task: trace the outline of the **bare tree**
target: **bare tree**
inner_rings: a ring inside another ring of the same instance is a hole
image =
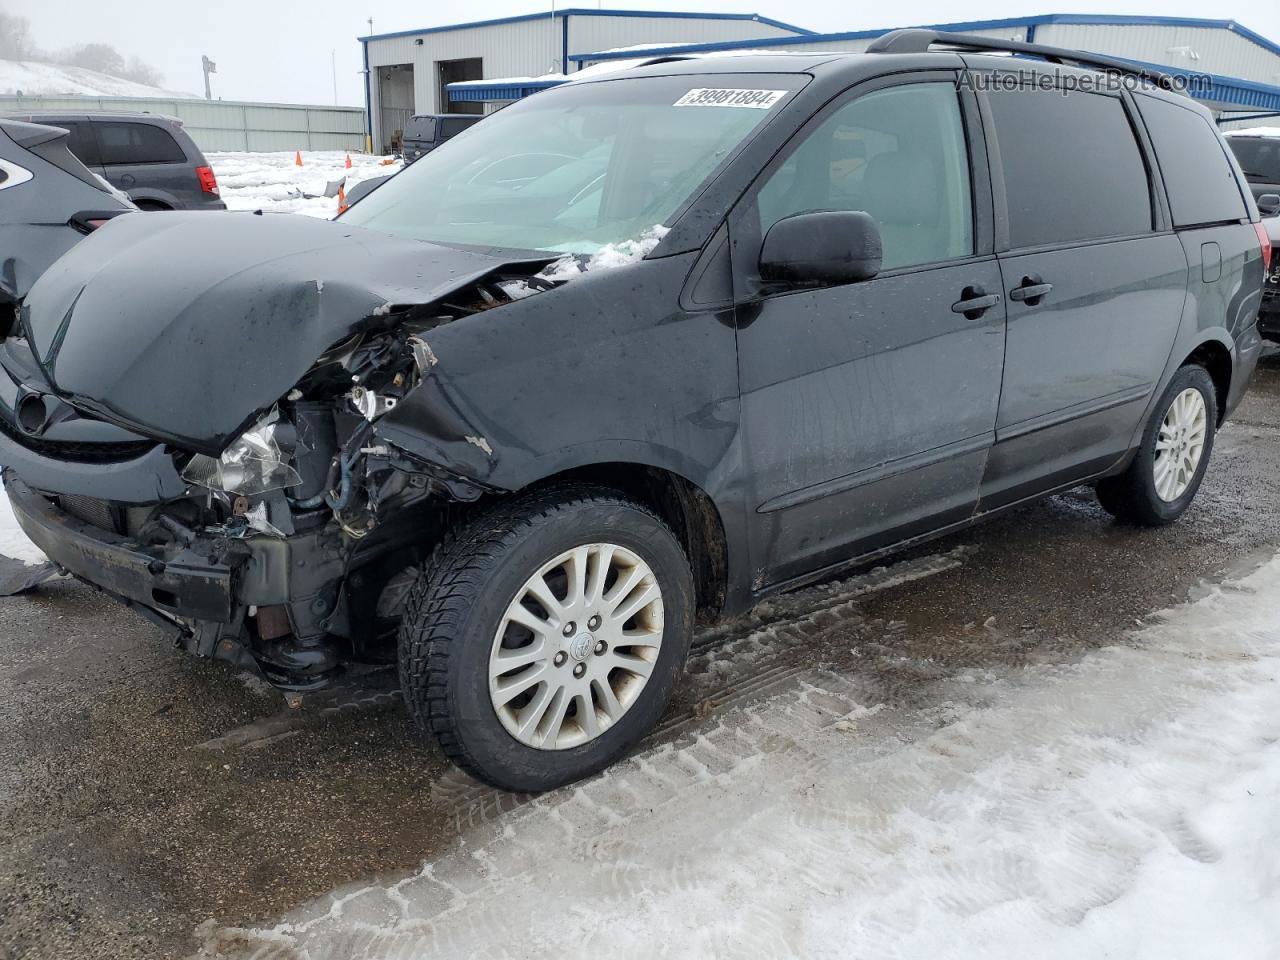
[[[43,52],[33,40],[28,19],[0,11],[0,59],[44,61],[85,68],[113,76],[157,87],[163,83],[163,75],[154,67],[135,55],[127,59],[110,45],[96,42],[81,45],[56,53]]]
[[[151,65],[145,62],[138,56],[134,55],[129,58],[125,70],[122,76],[126,79],[152,86],[160,86],[164,79],[160,71]]]
[[[58,56],[58,61],[67,65],[85,68],[117,77],[123,77],[126,66],[125,60],[117,50],[109,45],[94,42],[69,49]]]
[[[0,11],[0,59],[24,60],[34,58],[38,53],[31,38],[29,22],[25,18]]]

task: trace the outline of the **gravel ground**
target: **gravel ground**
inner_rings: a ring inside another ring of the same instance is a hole
[[[434,747],[415,733],[382,675],[293,709],[272,691],[217,664],[195,660],[166,647],[148,624],[80,584],[58,581],[0,604],[0,805],[0,959],[166,957],[235,950],[233,929],[263,925],[336,889],[406,874],[447,851],[475,825],[500,823],[520,801],[473,787],[447,767]],[[1179,525],[1156,531],[1136,531],[1111,524],[1087,491],[1073,491],[906,555],[888,568],[772,601],[741,622],[702,637],[690,678],[654,744],[732,722],[755,693],[816,664],[836,664],[894,708],[926,701],[937,683],[974,667],[1004,668],[1074,662],[1085,652],[1116,641],[1155,611],[1197,596],[1204,584],[1248,570],[1280,549],[1280,523],[1271,509],[1280,485],[1280,362],[1269,360],[1234,422],[1221,434],[1200,499]]]

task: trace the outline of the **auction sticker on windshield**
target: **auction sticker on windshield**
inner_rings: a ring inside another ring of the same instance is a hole
[[[673,104],[678,107],[695,106],[728,107],[762,109],[769,109],[785,95],[785,90],[740,89],[694,88],[688,91]]]

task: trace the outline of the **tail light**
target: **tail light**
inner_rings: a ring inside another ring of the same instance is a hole
[[[213,170],[209,165],[196,167],[196,172],[200,185],[202,191],[217,196],[219,192],[216,177]]]
[[[1267,229],[1263,223],[1259,222],[1254,224],[1256,232],[1260,242],[1264,267],[1264,276],[1269,272],[1273,254],[1273,250],[1270,238]]]

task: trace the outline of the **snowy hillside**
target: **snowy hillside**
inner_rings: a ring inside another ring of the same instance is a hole
[[[25,95],[37,96],[60,95],[183,98],[195,98],[194,94],[172,91],[146,85],[84,68],[32,61],[0,60],[0,95],[11,95],[20,92]]]

